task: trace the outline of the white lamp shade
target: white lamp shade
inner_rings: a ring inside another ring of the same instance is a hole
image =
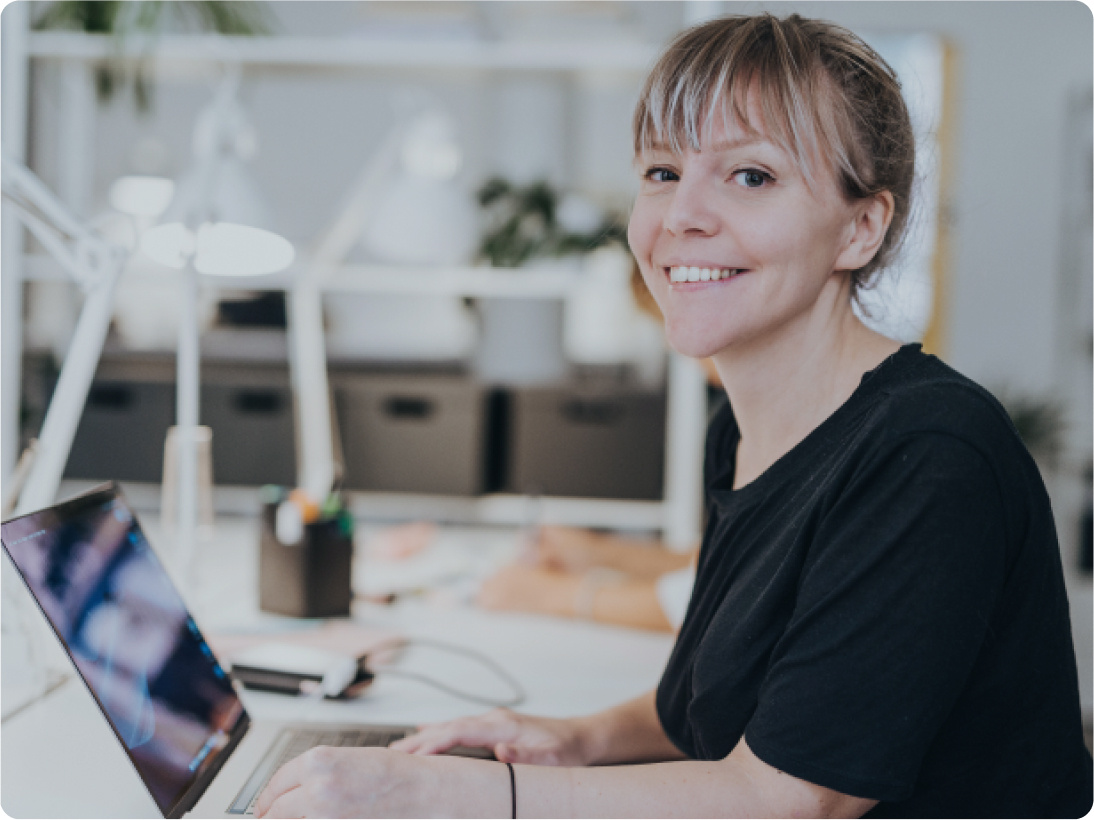
[[[257,228],[231,223],[204,223],[194,235],[181,223],[176,222],[153,227],[142,235],[141,250],[156,262],[177,269],[184,267],[188,258],[192,255],[194,267],[198,273],[217,276],[244,276],[268,274],[282,270],[291,264],[295,256],[292,244],[279,235]]]
[[[294,259],[294,250],[292,244],[277,234],[258,228],[232,223],[206,223],[199,228],[197,236],[197,249],[194,261],[195,269],[201,274],[228,276],[243,275],[258,275],[277,272],[288,267]]]
[[[362,239],[366,248],[382,260],[402,264],[465,264],[472,258],[478,242],[479,230],[477,208],[470,196],[451,181],[443,181],[401,173],[378,207],[376,214],[366,227]]]
[[[141,235],[140,244],[141,251],[156,262],[169,268],[180,269],[185,266],[187,258],[194,253],[195,237],[180,221],[156,226],[147,230]]]
[[[442,181],[455,178],[462,164],[462,153],[456,138],[455,125],[449,116],[441,112],[429,112],[418,117],[410,126],[400,153],[403,166],[411,175]]]
[[[174,198],[161,219],[163,223],[181,222],[193,225],[195,220],[233,223],[271,230],[275,227],[270,209],[244,163],[235,157],[218,158],[212,171],[211,182],[206,182],[205,175],[208,171],[200,161],[186,171],[179,180]]]
[[[132,175],[120,177],[111,186],[108,196],[111,206],[121,213],[139,217],[157,217],[167,209],[174,195],[175,185],[172,180],[160,177]]]

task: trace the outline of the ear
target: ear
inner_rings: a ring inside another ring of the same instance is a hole
[[[854,221],[849,227],[849,237],[847,242],[836,261],[835,271],[851,271],[860,269],[869,263],[875,255],[886,234],[892,219],[894,208],[894,199],[890,191],[883,191],[875,195],[861,201],[854,210]]]

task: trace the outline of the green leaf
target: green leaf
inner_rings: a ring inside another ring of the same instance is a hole
[[[176,0],[170,3],[159,0],[60,0],[46,5],[32,25],[39,30],[69,30],[112,35],[115,57],[95,67],[96,90],[100,101],[108,101],[119,90],[130,84],[130,61],[123,57],[126,38],[135,34],[156,36],[165,28],[165,23],[173,18],[182,26],[227,35],[246,36],[272,33],[271,17],[265,4],[256,0]],[[132,92],[138,111],[148,111],[153,98],[154,84],[145,54],[132,71]]]

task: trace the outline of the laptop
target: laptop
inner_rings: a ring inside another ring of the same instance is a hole
[[[282,764],[314,746],[384,746],[414,731],[411,726],[356,724],[286,724],[251,720],[238,695],[231,675],[214,654],[144,534],[116,483],[110,483],[44,510],[17,517],[0,525],[3,547],[62,644],[164,817],[176,818],[187,814],[242,818],[253,813],[253,805],[263,786]],[[453,750],[472,756],[490,756],[488,750]]]

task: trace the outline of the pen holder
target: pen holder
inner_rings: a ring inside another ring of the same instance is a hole
[[[352,536],[344,533],[337,519],[320,521],[304,525],[301,540],[295,544],[283,544],[277,537],[275,527],[277,504],[267,504],[263,506],[259,566],[259,605],[263,611],[287,616],[310,618],[348,616],[352,599],[351,568],[353,548]]]

